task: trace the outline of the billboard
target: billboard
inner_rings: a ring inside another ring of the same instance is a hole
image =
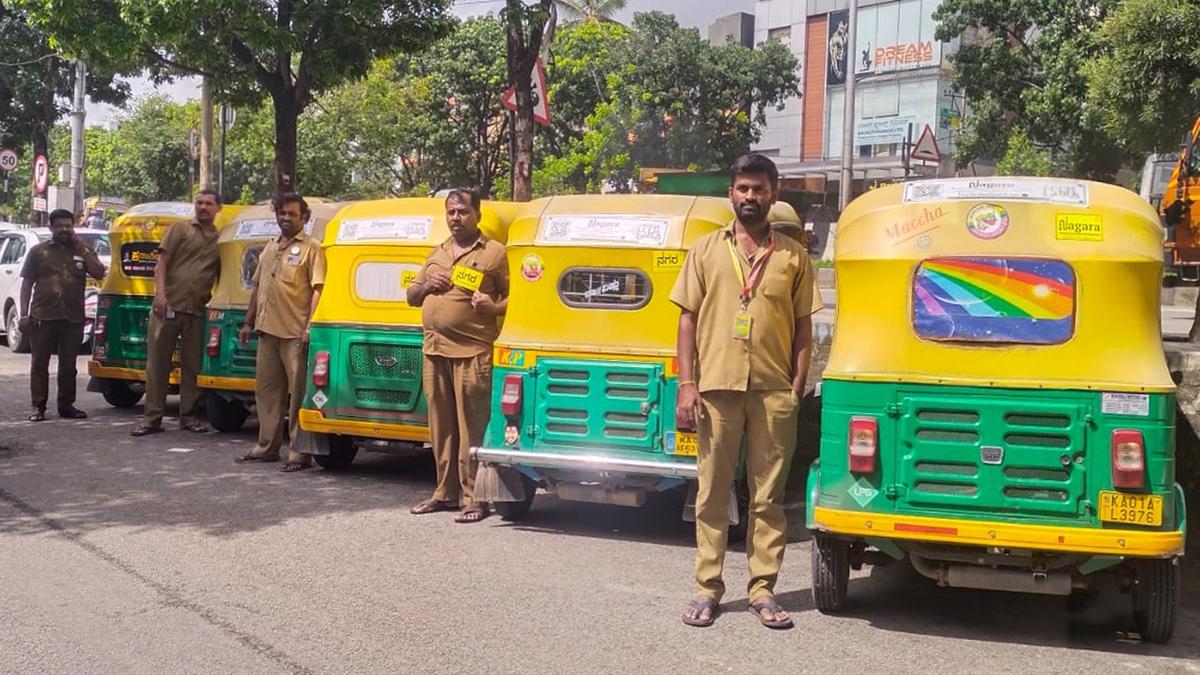
[[[826,82],[827,86],[844,84],[848,73],[850,48],[849,41],[849,14],[848,9],[829,13],[827,43],[827,67]]]
[[[941,66],[943,44],[935,38],[936,24],[932,16],[941,0],[903,0],[859,9],[853,72],[860,76]]]

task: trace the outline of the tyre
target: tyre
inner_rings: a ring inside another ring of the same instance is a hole
[[[848,587],[849,567],[849,543],[820,534],[815,534],[812,546],[812,589],[815,606],[821,613],[832,613],[841,610],[845,605]]]
[[[104,399],[112,406],[118,408],[130,408],[136,406],[143,396],[143,392],[135,390],[132,386],[130,382],[123,380],[108,380],[106,389],[103,393]]]
[[[357,447],[350,436],[332,435],[323,435],[330,451],[328,455],[317,454],[312,457],[318,465],[327,470],[344,470],[352,464],[357,454]]]
[[[503,521],[512,522],[524,519],[530,511],[539,485],[522,473],[521,478],[524,494],[524,500],[513,502],[493,502],[493,508]]]
[[[238,431],[243,427],[249,414],[247,409],[243,403],[236,399],[228,399],[214,391],[207,391],[205,397],[206,416],[211,426],[220,432],[229,433]]]
[[[30,352],[29,336],[22,333],[19,326],[18,313],[16,305],[10,307],[6,313],[5,322],[5,328],[8,346],[13,353],[23,354]]]
[[[1167,643],[1172,636],[1175,628],[1181,581],[1181,573],[1177,558],[1161,560],[1145,560],[1134,562],[1135,578],[1133,593],[1134,619],[1137,628],[1144,640],[1157,643]]]

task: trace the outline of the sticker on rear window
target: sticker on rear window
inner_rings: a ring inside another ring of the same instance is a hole
[[[142,242],[129,242],[122,245],[120,249],[120,265],[123,276],[130,277],[153,278],[158,258],[159,242]]]
[[[905,184],[904,203],[915,203],[956,200],[982,201],[987,200],[1044,202],[1085,207],[1089,204],[1088,186],[1084,182],[1063,180],[1016,178],[990,178],[986,179],[955,179],[916,181]]]
[[[665,245],[670,228],[670,222],[668,218],[645,217],[621,215],[583,215],[579,216],[549,216],[544,219],[539,243],[566,244],[621,245],[641,247],[661,247]]]
[[[1102,413],[1106,414],[1145,417],[1149,417],[1149,394],[1115,393],[1107,392],[1102,394]]]
[[[239,240],[252,239],[265,239],[279,236],[281,230],[275,217],[267,219],[260,219],[246,220],[239,223],[233,239]]]
[[[362,241],[426,241],[429,237],[432,227],[432,217],[411,217],[405,218],[356,219],[342,221],[337,238],[337,242]]]
[[[161,215],[181,217],[191,217],[194,213],[194,208],[193,204],[168,202],[151,202],[137,205],[130,209],[126,214],[143,216],[152,215]]]

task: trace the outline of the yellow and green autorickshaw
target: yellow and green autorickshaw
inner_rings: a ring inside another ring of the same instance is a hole
[[[397,453],[420,451],[429,441],[426,404],[422,383],[423,353],[421,309],[407,305],[406,292],[432,250],[450,236],[445,217],[445,201],[440,198],[404,198],[357,202],[343,207],[326,228],[324,243],[327,269],[326,283],[313,317],[310,338],[307,391],[300,412],[300,427],[312,437],[306,447],[322,467],[335,470],[350,465],[360,448]],[[505,243],[511,206],[484,201],[479,229],[487,236]]]
[[[876,189],[853,202],[839,219],[835,258],[838,298],[833,344],[822,382],[821,452],[809,471],[807,524],[814,534],[812,561],[814,602],[820,611],[836,611],[846,604],[849,568],[907,557],[918,572],[941,586],[1064,595],[1095,586],[1107,575],[1131,594],[1136,626],[1147,641],[1169,640],[1177,617],[1186,516],[1183,492],[1175,480],[1175,386],[1167,369],[1160,335],[1161,227],[1148,203],[1123,188],[1088,181],[1008,177],[920,181]]]
[[[199,387],[205,391],[205,408],[208,421],[215,429],[225,432],[237,431],[245,423],[254,400],[257,342],[257,334],[253,332],[248,344],[242,345],[238,339],[239,328],[244,323],[253,287],[253,278],[259,257],[267,244],[279,237],[280,230],[273,205],[261,204],[242,210],[221,232],[218,243],[221,259],[221,274],[207,310],[205,332],[206,346],[201,370],[197,379]],[[325,226],[342,205],[335,203],[327,203],[317,198],[306,198],[312,214],[304,230],[319,241],[323,241]]]

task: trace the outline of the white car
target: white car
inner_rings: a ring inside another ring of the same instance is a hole
[[[18,322],[19,300],[22,282],[21,273],[27,254],[37,244],[51,239],[50,228],[22,228],[20,229],[0,230],[0,299],[3,309],[3,329],[9,347],[13,352],[24,353],[29,351],[28,337],[20,333]],[[77,229],[77,233],[95,250],[107,270],[111,262],[111,254],[107,232],[97,230]],[[84,345],[90,340],[96,313],[98,286],[89,282],[85,297],[85,308]]]

